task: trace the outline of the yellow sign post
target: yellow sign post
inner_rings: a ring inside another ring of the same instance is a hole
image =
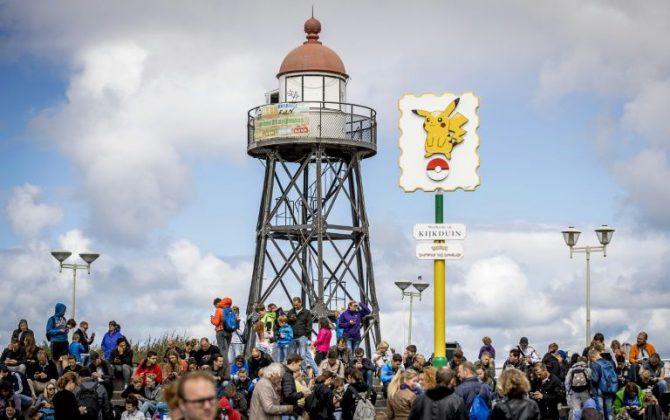
[[[398,144],[400,151],[399,165],[401,170],[399,185],[406,192],[413,192],[417,190],[435,191],[435,224],[444,224],[444,215],[443,192],[456,190],[473,191],[479,186],[479,138],[476,131],[479,124],[478,114],[479,98],[471,92],[458,95],[451,93],[440,95],[427,94],[421,96],[409,94],[403,95],[397,104],[401,113],[399,124],[401,133]],[[433,366],[439,367],[446,366],[446,259],[456,259],[462,257],[462,251],[448,253],[446,247],[442,253],[433,252],[434,264],[434,346]],[[429,252],[417,250],[417,257],[428,258]],[[444,240],[434,240],[434,244],[445,244]],[[463,239],[453,237],[449,239]]]

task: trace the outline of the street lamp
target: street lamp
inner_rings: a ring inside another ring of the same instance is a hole
[[[607,257],[606,247],[610,242],[615,230],[603,224],[601,227],[595,230],[601,246],[593,246],[575,247],[581,232],[572,226],[562,232],[563,237],[567,245],[570,249],[570,259],[574,253],[585,253],[586,257],[586,346],[589,347],[591,340],[591,313],[590,290],[590,256],[591,252],[602,252],[604,257]]]
[[[421,299],[422,292],[428,288],[430,284],[422,282],[422,276],[418,276],[418,281],[414,283],[403,281],[395,282],[396,286],[401,289],[402,299],[406,296],[410,298],[409,330],[408,344],[411,344],[412,338],[412,324],[413,302],[413,298],[418,297],[420,301]],[[411,285],[419,292],[406,291]]]
[[[63,268],[71,269],[73,272],[72,306],[72,318],[76,320],[76,276],[77,270],[81,270],[86,269],[90,276],[90,266],[99,256],[99,254],[91,253],[80,253],[79,256],[86,264],[68,263],[63,262],[68,259],[72,254],[70,251],[54,251],[50,253],[59,263],[59,272],[62,272]]]

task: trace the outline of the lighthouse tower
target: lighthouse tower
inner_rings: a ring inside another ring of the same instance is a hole
[[[350,301],[363,301],[371,307],[373,313],[366,318],[361,332],[368,355],[380,339],[379,310],[376,294],[369,238],[369,225],[364,198],[361,161],[376,154],[376,112],[371,108],[346,102],[346,88],[349,78],[339,56],[318,39],[322,24],[312,16],[304,23],[307,41],[287,54],[277,73],[278,89],[268,93],[265,104],[248,111],[248,154],[262,161],[265,171],[257,224],[255,261],[246,314],[252,316],[256,304],[276,303],[284,308],[293,296],[300,296],[305,307],[313,313],[315,323],[320,316],[334,318],[337,309],[346,307]],[[249,325],[245,333],[251,345],[254,336]]]

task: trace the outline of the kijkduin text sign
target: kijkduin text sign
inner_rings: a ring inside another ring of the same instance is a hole
[[[463,248],[462,243],[418,243],[416,246],[416,258],[423,260],[459,260],[463,258]]]
[[[464,224],[417,224],[414,226],[413,233],[414,239],[419,240],[461,240],[465,239],[466,233],[466,228]]]
[[[400,113],[399,126],[400,130],[399,145],[400,151],[399,164],[401,171],[399,185],[406,192],[412,192],[416,190],[431,191],[452,191],[459,189],[473,191],[480,185],[478,148],[480,143],[477,131],[479,120],[478,114],[479,98],[471,92],[458,95],[451,93],[441,95],[427,94],[419,96],[408,94],[401,97],[398,103]]]

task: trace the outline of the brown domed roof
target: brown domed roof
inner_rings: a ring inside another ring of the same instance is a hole
[[[337,53],[325,46],[318,40],[321,29],[321,25],[319,21],[312,16],[304,23],[304,29],[307,35],[307,41],[287,54],[280,67],[277,77],[287,73],[309,71],[322,71],[340,74],[348,78],[344,65]]]

